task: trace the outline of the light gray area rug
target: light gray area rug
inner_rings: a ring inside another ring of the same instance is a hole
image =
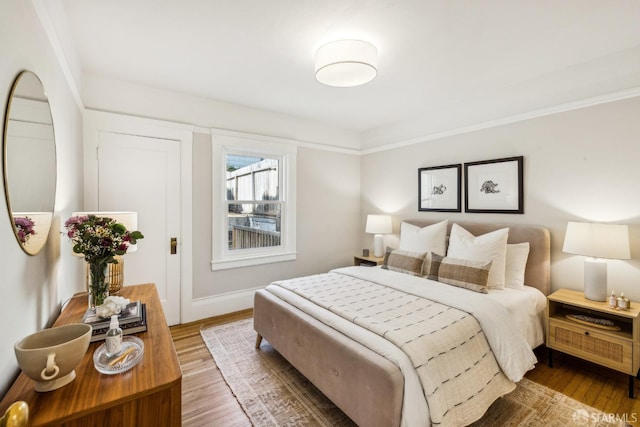
[[[201,334],[225,380],[253,425],[257,427],[306,426],[344,427],[356,425],[264,340],[259,351],[254,348],[256,336],[251,318],[201,330]],[[497,400],[488,410],[484,417],[472,427],[516,426],[521,427],[625,426],[624,422],[613,420],[600,412],[575,400],[524,378],[513,392]]]

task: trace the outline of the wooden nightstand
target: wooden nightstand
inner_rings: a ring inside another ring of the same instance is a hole
[[[549,366],[553,366],[552,351],[557,350],[627,374],[629,375],[629,397],[633,398],[634,392],[634,378],[639,374],[640,362],[640,303],[631,302],[631,308],[627,310],[619,310],[610,308],[607,302],[599,302],[586,299],[583,292],[561,289],[548,296],[546,344],[549,350]],[[584,315],[594,318],[611,320],[615,324],[615,329],[594,324],[579,322],[566,317],[571,314],[578,315]]]
[[[354,256],[354,265],[357,266],[375,266],[380,265],[384,262],[384,257],[366,256]]]

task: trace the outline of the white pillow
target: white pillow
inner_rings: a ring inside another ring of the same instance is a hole
[[[446,253],[446,239],[448,219],[440,222],[423,228],[405,222],[401,222],[400,239],[399,249],[419,253],[423,252],[428,253],[433,252],[444,256]]]
[[[466,260],[492,262],[489,274],[488,287],[491,289],[503,289],[505,285],[505,273],[507,242],[509,229],[506,228],[487,233],[477,237],[472,234],[457,224],[453,224],[449,239],[449,245],[447,255],[449,257]]]
[[[520,289],[524,288],[524,282],[525,270],[530,248],[529,242],[523,242],[525,243],[511,244],[507,244],[505,278],[505,287]]]

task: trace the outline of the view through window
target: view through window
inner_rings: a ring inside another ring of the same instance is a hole
[[[276,158],[257,157],[239,154],[226,154],[226,199],[228,207],[227,212],[228,250],[237,250],[280,246],[281,239],[282,200],[279,192],[281,187],[280,160]]]

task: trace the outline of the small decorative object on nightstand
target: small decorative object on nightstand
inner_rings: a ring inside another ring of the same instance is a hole
[[[354,256],[354,265],[357,266],[377,266],[382,264],[384,260],[384,257],[366,256]]]
[[[640,310],[637,303],[632,303],[629,309],[610,308],[608,303],[589,301],[582,292],[561,289],[548,296],[547,307],[547,329],[546,344],[549,350],[549,367],[553,364],[553,350],[555,350],[581,358],[624,373],[629,374],[629,398],[634,396],[634,379],[640,368]]]

